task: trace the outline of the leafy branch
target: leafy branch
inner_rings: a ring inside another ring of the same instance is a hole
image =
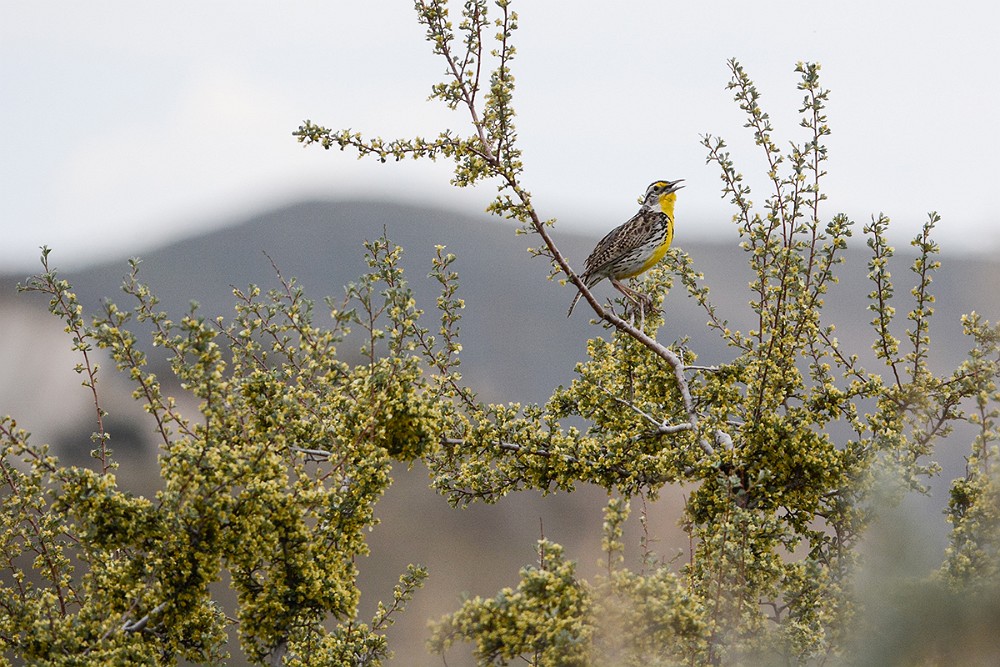
[[[497,1],[499,16],[491,21],[486,0],[472,0],[464,4],[458,29],[465,35],[459,43],[445,0],[414,3],[416,12],[435,53],[445,60],[447,80],[432,87],[431,99],[440,99],[451,109],[465,108],[472,127],[472,134],[462,139],[450,130],[442,131],[434,142],[420,138],[386,141],[378,137],[366,139],[359,133],[350,130],[332,131],[306,120],[294,134],[301,143],[357,150],[359,157],[373,156],[384,162],[389,159],[450,157],[455,163],[454,185],[466,187],[487,179],[498,182],[498,195],[486,209],[493,214],[519,221],[523,230],[541,237],[542,246],[532,251],[551,260],[554,275],[561,273],[580,290],[599,320],[637,341],[663,360],[672,370],[689,423],[696,431],[699,427],[699,416],[692,399],[685,365],[676,353],[643,330],[602,305],[581,280],[559,249],[550,231],[554,220],[543,219],[534,207],[530,194],[521,183],[522,166],[520,150],[516,146],[515,112],[512,105],[514,81],[510,66],[516,52],[511,39],[519,19],[507,0]],[[495,28],[495,48],[488,53],[494,64],[487,93],[480,98],[482,74],[486,58],[483,36],[490,27]],[[708,456],[715,450],[707,438],[701,437],[698,444]],[[724,434],[714,433],[713,439],[720,440]]]

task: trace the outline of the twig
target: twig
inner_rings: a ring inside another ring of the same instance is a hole
[[[332,456],[332,452],[326,450],[310,449],[293,446],[290,446],[290,450],[304,454],[312,460],[316,461],[329,460]]]
[[[148,613],[140,619],[134,622],[126,620],[122,628],[123,631],[128,633],[139,632],[146,628],[150,620],[151,616],[158,614],[166,608],[167,602],[165,601],[155,607]]]

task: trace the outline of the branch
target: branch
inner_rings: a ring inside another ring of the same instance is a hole
[[[530,194],[521,187],[518,178],[518,171],[502,161],[500,157],[492,152],[484,141],[485,152],[483,156],[494,172],[517,197],[521,206],[503,206],[503,201],[497,202],[508,213],[530,224],[531,229],[541,237],[551,259],[577,288],[599,318],[640,343],[667,363],[672,369],[691,428],[697,430],[699,421],[685,373],[684,363],[678,355],[633,325],[603,307],[582,280],[573,270],[561,252],[531,203]],[[481,139],[485,139],[485,128],[476,111],[474,103],[466,95],[465,100],[469,109],[472,122]],[[711,456],[713,449],[703,437],[699,443],[703,450]],[[453,61],[446,42],[442,50],[450,65]],[[463,75],[452,68],[452,74],[460,84]],[[507,109],[501,108],[497,113],[502,117],[506,116]],[[502,106],[507,102],[500,98],[497,103]],[[494,208],[495,213],[501,208]]]
[[[573,271],[565,257],[561,253],[530,201],[530,197],[519,185],[514,174],[505,174],[508,185],[516,193],[529,217],[533,229],[542,238],[553,260],[579,290],[598,317],[639,342],[662,359],[671,367],[681,395],[683,407],[694,430],[698,427],[698,418],[685,374],[686,367],[678,355],[630,323],[603,307],[578,275]],[[701,445],[704,450],[707,444],[704,438]],[[497,161],[494,165],[501,171],[501,165]]]
[[[66,332],[72,334],[73,344],[72,349],[81,353],[83,358],[83,363],[76,366],[75,371],[88,377],[81,384],[90,390],[95,411],[97,428],[95,439],[99,443],[98,458],[101,462],[102,472],[106,474],[111,466],[108,460],[107,442],[110,436],[105,429],[103,418],[106,414],[102,408],[97,388],[97,374],[100,366],[92,361],[89,354],[93,349],[87,339],[94,339],[93,332],[86,327],[81,314],[82,310],[69,283],[63,280],[57,280],[57,272],[51,268],[48,259],[51,250],[46,246],[42,246],[41,262],[45,272],[40,276],[32,277],[25,285],[17,284],[18,291],[36,291],[51,296],[49,311],[66,322]]]
[[[151,616],[158,614],[166,608],[167,602],[162,602],[140,619],[134,622],[126,620],[122,628],[123,631],[127,633],[140,632],[147,626],[150,620]]]
[[[332,452],[326,450],[310,449],[293,446],[289,448],[289,450],[305,454],[307,459],[311,461],[324,461],[329,460],[332,456]]]
[[[487,97],[483,113],[477,107],[478,74],[481,65],[477,62],[476,73],[466,72],[452,52],[453,33],[446,19],[447,11],[438,4],[417,1],[416,6],[420,21],[428,28],[428,40],[433,43],[435,52],[446,60],[449,83],[435,86],[432,96],[440,99],[453,109],[461,105],[467,109],[474,131],[472,139],[457,141],[447,131],[441,134],[437,143],[429,143],[421,139],[387,144],[378,139],[365,143],[359,135],[346,130],[335,134],[306,122],[295,135],[305,143],[321,141],[326,149],[336,142],[342,149],[350,145],[362,154],[377,154],[382,160],[390,153],[400,159],[406,155],[434,158],[439,151],[458,162],[454,184],[468,185],[490,175],[500,180],[499,189],[514,195],[502,194],[486,209],[492,213],[518,220],[543,240],[545,249],[536,254],[547,254],[554,267],[566,275],[577,288],[599,319],[637,341],[668,364],[671,368],[681,397],[682,406],[692,430],[699,430],[699,418],[685,373],[686,368],[680,356],[637,327],[602,306],[563,256],[533,205],[529,194],[520,184],[521,163],[512,156],[512,147],[516,137],[513,125],[506,122],[515,114],[510,105],[510,82],[507,69],[514,50],[507,38],[515,27],[513,14],[508,12],[505,3],[498,3],[504,11],[503,20],[498,22],[501,31],[496,38],[500,43],[495,54],[499,60],[497,92]],[[468,30],[478,31],[484,18],[477,10],[467,13]],[[714,450],[703,436],[699,445],[710,456]],[[495,131],[501,136],[493,137],[489,125],[494,119],[500,121]],[[497,139],[497,151],[491,145],[491,138]],[[472,158],[471,164],[465,164],[462,158]]]
[[[685,422],[676,424],[669,424],[665,421],[658,421],[633,403],[621,397],[610,391],[599,382],[597,386],[616,402],[630,409],[647,421],[654,427],[653,435],[669,435],[691,430],[695,428],[693,424],[689,422]],[[710,446],[704,450],[709,456],[714,452]],[[720,432],[716,431],[716,438],[718,443]],[[703,450],[708,443],[702,443]],[[722,434],[727,438],[729,435]],[[732,442],[729,438],[730,447]]]
[[[286,638],[282,638],[277,645],[276,644],[270,653],[270,663],[271,667],[279,667],[283,664],[285,655],[286,655],[288,648],[288,643]]]

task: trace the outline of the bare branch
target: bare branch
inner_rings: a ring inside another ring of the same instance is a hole
[[[123,631],[127,633],[139,632],[146,628],[152,616],[159,614],[166,608],[167,602],[165,601],[155,607],[148,613],[140,619],[133,621],[126,620],[122,628]]]

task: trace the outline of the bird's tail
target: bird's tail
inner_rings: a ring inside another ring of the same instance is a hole
[[[573,300],[570,307],[568,312],[567,317],[571,316],[575,307],[582,295],[582,291],[578,291]]]

